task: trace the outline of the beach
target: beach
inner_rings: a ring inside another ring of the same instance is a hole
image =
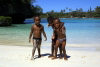
[[[0,0],[0,67],[100,67],[100,0]]]
[[[61,66],[66,67],[99,67],[100,65],[99,61],[100,57],[100,51],[96,50],[90,50],[92,51],[86,50],[74,50],[73,48],[73,50],[70,48],[65,50],[68,52],[66,52],[68,56],[68,60],[67,61],[63,59],[58,59],[60,58],[53,60],[50,58],[47,57],[49,56],[51,51],[50,52],[50,48],[48,49],[44,48],[46,49],[41,48],[41,52],[42,56],[41,58],[35,58],[35,60],[29,60],[31,59],[31,55],[32,47],[22,46],[14,46],[8,45],[10,46],[0,45],[0,67],[34,67],[32,66],[37,67],[63,67]],[[37,56],[37,52],[36,50],[35,57]]]

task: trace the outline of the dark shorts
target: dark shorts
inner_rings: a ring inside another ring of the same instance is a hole
[[[33,48],[40,48],[42,39],[40,38],[33,38]]]

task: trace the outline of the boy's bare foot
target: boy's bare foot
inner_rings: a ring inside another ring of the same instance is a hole
[[[52,60],[57,59],[57,57],[53,57]]]
[[[62,55],[60,55],[59,58],[62,59],[63,59]]]
[[[63,59],[63,57],[58,57],[61,59]]]
[[[49,58],[53,57],[55,56],[51,55],[49,56],[47,57]]]
[[[34,60],[34,57],[31,57],[31,60]]]
[[[40,56],[42,55],[38,55],[38,58],[42,57]]]
[[[65,56],[64,59],[64,60],[68,60]]]

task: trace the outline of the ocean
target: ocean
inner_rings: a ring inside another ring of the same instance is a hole
[[[67,42],[67,44],[84,44],[93,45],[91,44],[99,45],[100,43],[100,19],[96,18],[62,18],[60,19],[62,23],[63,21],[66,28]],[[13,24],[12,26],[6,27],[0,27],[0,45],[19,45],[21,46],[26,45],[24,46],[28,45],[33,45],[31,44],[29,44],[28,40],[29,38],[30,29],[33,23],[34,23],[33,20],[34,19],[26,19],[24,22],[27,24]],[[47,43],[51,44],[51,39],[52,33],[53,31],[51,27],[48,27],[48,24],[46,19],[44,17],[41,21],[41,23],[44,27],[47,37],[47,41],[44,41],[44,36],[43,39],[42,43],[45,44],[43,43]]]

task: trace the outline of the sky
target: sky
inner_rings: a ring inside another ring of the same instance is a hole
[[[51,11],[52,10],[56,11],[54,12],[59,12],[64,9],[69,8],[73,9],[71,10],[76,10],[76,8],[83,8],[84,11],[87,11],[91,6],[92,10],[95,8],[97,7],[95,6],[100,6],[100,0],[36,0],[36,2],[32,4],[34,5],[38,5],[42,8],[44,13],[47,12]],[[65,11],[68,12],[68,10]]]

